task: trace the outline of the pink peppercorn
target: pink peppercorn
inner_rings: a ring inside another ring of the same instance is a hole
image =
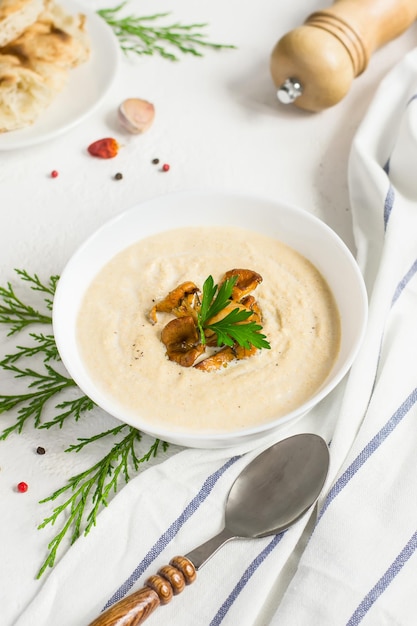
[[[51,175],[52,178],[57,178],[58,176],[59,175],[57,170],[52,170]]]
[[[170,165],[166,163],[164,165],[163,163],[162,170],[165,172],[169,171],[170,167]]]
[[[22,493],[26,492],[28,489],[28,485],[27,483],[22,481],[23,482],[19,482],[17,486],[17,490]]]

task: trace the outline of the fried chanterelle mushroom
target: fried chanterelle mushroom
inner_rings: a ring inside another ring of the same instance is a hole
[[[157,323],[157,312],[172,313],[178,317],[182,317],[185,315],[190,315],[195,319],[197,319],[195,307],[195,295],[199,292],[199,288],[193,283],[188,281],[181,284],[171,291],[168,294],[163,300],[155,304],[151,310],[149,316],[152,323]]]
[[[214,315],[205,320],[203,331],[201,315],[205,296],[209,298],[208,306],[218,286],[208,285],[214,290],[209,296],[203,292],[192,282],[188,281],[180,284],[152,307],[148,317],[154,325],[157,321],[157,313],[167,313],[175,316],[161,331],[161,341],[165,345],[168,358],[185,367],[193,366],[201,371],[209,372],[225,367],[232,361],[247,358],[256,353],[259,348],[248,341],[230,340],[220,341],[217,329],[229,314],[239,314],[235,325],[254,323],[252,333],[261,330],[262,314],[259,304],[251,293],[262,281],[262,277],[256,272],[246,269],[232,269],[225,273],[220,283],[217,298],[220,302]],[[218,347],[217,351],[196,363],[197,359],[205,353],[206,347]],[[260,347],[271,347],[264,340],[266,336],[258,334],[262,338]],[[205,311],[207,313],[207,301]]]
[[[192,316],[187,316],[172,319],[162,330],[161,335],[161,340],[167,348],[167,353],[170,359],[185,367],[191,366],[195,361],[204,351],[204,346],[200,341],[200,336],[196,325]]]

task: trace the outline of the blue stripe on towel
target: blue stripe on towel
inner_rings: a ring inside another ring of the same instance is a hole
[[[384,206],[384,230],[386,230],[391,213],[393,206],[395,198],[395,194],[394,189],[390,183],[388,190],[385,201]]]
[[[389,435],[401,421],[417,401],[417,388],[415,388],[406,399],[394,413],[379,432],[373,437],[339,478],[330,490],[326,498],[322,509],[319,514],[318,523],[330,504],[367,460],[379,447],[386,439]]]
[[[411,556],[413,555],[417,548],[417,532],[414,533],[409,541],[376,584],[365,597],[354,612],[345,626],[357,626],[362,620],[373,605],[394,579]]]
[[[280,542],[285,533],[285,531],[274,536],[272,540],[267,545],[257,556],[251,563],[245,571],[234,588],[211,621],[209,626],[219,626],[237,598],[240,593],[265,559]]]
[[[230,459],[221,467],[209,476],[204,482],[198,493],[189,503],[180,515],[158,539],[132,573],[116,591],[103,608],[103,611],[124,597],[138,579],[149,566],[172,540],[177,534],[185,522],[195,513],[211,492],[218,480],[224,473],[228,469],[241,457],[235,456]]]
[[[417,271],[417,260],[416,260],[397,286],[392,301],[391,305],[392,307],[399,297],[406,286],[416,273]]]

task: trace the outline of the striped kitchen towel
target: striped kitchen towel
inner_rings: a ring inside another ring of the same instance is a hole
[[[349,167],[349,187],[359,262],[366,280],[370,301],[369,327],[363,348],[351,371],[331,446],[334,480],[323,500],[317,523],[298,568],[272,621],[272,625],[309,626],[415,626],[417,622],[417,289],[417,52],[413,51],[384,80],[353,142]]]

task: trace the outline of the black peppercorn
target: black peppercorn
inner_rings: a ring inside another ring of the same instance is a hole
[[[44,447],[40,446],[38,446],[36,450],[37,454],[42,455],[46,453],[44,452],[46,452]]]

